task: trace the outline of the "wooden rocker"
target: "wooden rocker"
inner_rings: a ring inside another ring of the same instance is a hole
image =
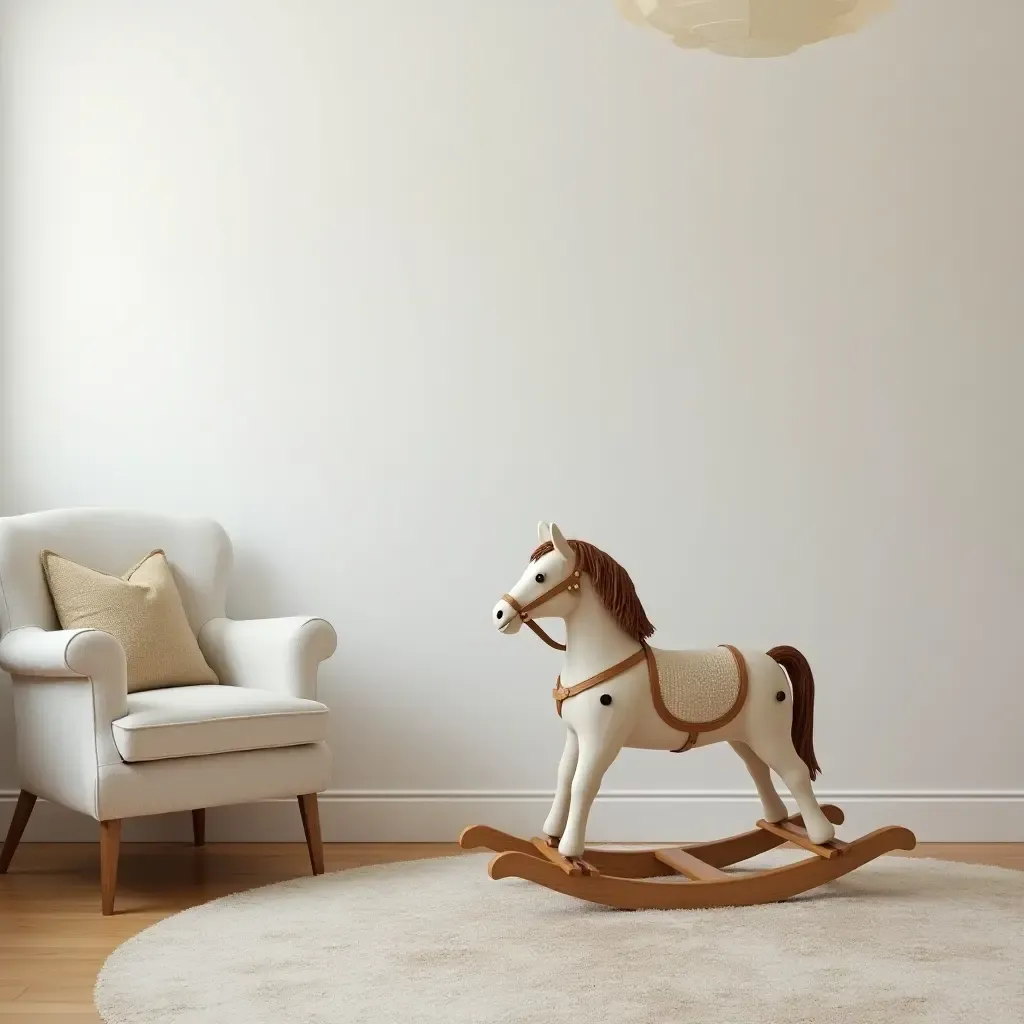
[[[543,826],[544,837],[527,841],[482,825],[468,827],[459,839],[463,849],[488,848],[498,853],[489,866],[490,878],[520,877],[585,900],[621,909],[683,909],[749,905],[781,901],[835,879],[890,851],[914,849],[916,839],[906,827],[885,827],[847,844],[836,839],[834,826],[844,820],[839,807],[819,805],[811,784],[820,771],[813,745],[814,678],[805,656],[792,646],[742,651],[731,645],[697,651],[657,650],[647,643],[654,631],[627,572],[609,555],[583,540],[566,540],[555,523],[539,523],[539,542],[519,580],[492,609],[492,623],[502,635],[514,635],[523,625],[566,656],[552,696],[567,733],[553,803]],[[724,741],[745,761],[765,813],[753,831],[717,841],[664,849],[618,852],[585,847],[587,820],[605,772],[625,746],[680,752]],[[788,842],[812,854],[802,861],[764,870],[731,873],[721,870]],[[565,623],[565,644],[556,642],[535,621],[537,617],[559,618]],[[792,817],[773,786],[772,770],[781,777],[798,805],[799,815]]]
[[[482,824],[468,827],[458,838],[462,849],[488,848],[498,853],[487,869],[491,879],[519,877],[576,898],[623,910],[659,909],[672,910],[746,906],[782,901],[831,881],[892,850],[912,850],[916,839],[908,829],[896,826],[879,829],[848,844],[834,839],[820,846],[808,840],[799,815],[775,824],[760,820],[754,830],[720,840],[677,847],[621,851],[587,848],[581,862],[564,859],[542,839],[524,840]],[[813,857],[765,870],[730,873],[722,870],[788,842],[811,851]],[[845,818],[840,808],[826,804],[821,808],[832,824],[841,824]]]

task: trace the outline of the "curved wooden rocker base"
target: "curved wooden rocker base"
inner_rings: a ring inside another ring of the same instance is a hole
[[[556,851],[543,849],[543,841],[527,841],[484,825],[469,826],[459,838],[462,849],[488,848],[499,853],[487,867],[490,878],[519,877],[580,899],[620,909],[699,909],[779,902],[829,882],[890,851],[913,849],[917,842],[911,830],[897,826],[882,828],[847,844],[836,840],[818,847],[808,840],[799,816],[778,823],[758,822],[758,828],[729,838],[668,849],[613,851],[587,848],[582,859],[590,867],[590,874],[571,870],[575,862],[563,862]],[[720,869],[773,849],[788,841],[812,851],[812,857],[778,867],[732,875]],[[833,824],[843,823],[843,812],[832,804],[821,808]],[[667,876],[685,877],[688,881],[652,881]]]

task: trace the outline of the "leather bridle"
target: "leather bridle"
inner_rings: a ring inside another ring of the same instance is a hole
[[[573,568],[566,578],[543,593],[537,598],[525,605],[520,605],[518,601],[508,593],[504,594],[503,598],[513,609],[522,622],[550,647],[563,651],[567,648],[549,636],[532,618],[530,614],[533,610],[564,591],[579,593],[581,572],[578,568],[578,555],[573,562]]]

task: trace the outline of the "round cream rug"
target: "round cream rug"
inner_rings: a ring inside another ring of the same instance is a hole
[[[912,1022],[1019,1024],[1024,1018],[1024,872],[923,860],[885,857],[827,886],[783,904],[742,909],[628,913],[596,907],[518,880],[491,881],[486,875],[487,856],[475,855],[385,865],[290,881],[217,900],[171,917],[127,941],[109,957],[96,983],[96,1005],[108,1024],[606,1024],[906,1024]]]

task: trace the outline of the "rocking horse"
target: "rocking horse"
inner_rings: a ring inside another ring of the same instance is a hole
[[[749,905],[780,901],[835,879],[894,849],[912,850],[917,840],[909,829],[890,825],[848,843],[835,839],[835,826],[845,818],[839,807],[818,804],[811,785],[819,770],[812,743],[814,682],[808,661],[794,647],[780,646],[767,652],[741,651],[729,645],[703,651],[666,651],[647,645],[654,631],[627,572],[607,554],[585,541],[566,540],[556,524],[540,522],[538,546],[521,578],[492,610],[493,624],[504,634],[515,634],[524,624],[550,646],[566,653],[553,693],[555,708],[567,727],[554,801],[543,827],[544,836],[527,841],[481,824],[466,828],[458,840],[464,849],[487,848],[498,853],[487,869],[492,879],[516,876],[591,902],[623,909],[683,909]],[[746,764],[762,804],[763,816],[752,831],[712,842],[648,850],[613,851],[585,847],[587,819],[605,773],[623,747],[684,751],[726,741]],[[809,852],[812,856],[783,866],[734,874],[721,870],[788,842]],[[537,617],[562,618],[565,624],[565,645],[554,641],[536,622]],[[797,804],[800,814],[792,817],[773,786],[771,769],[782,778]]]

